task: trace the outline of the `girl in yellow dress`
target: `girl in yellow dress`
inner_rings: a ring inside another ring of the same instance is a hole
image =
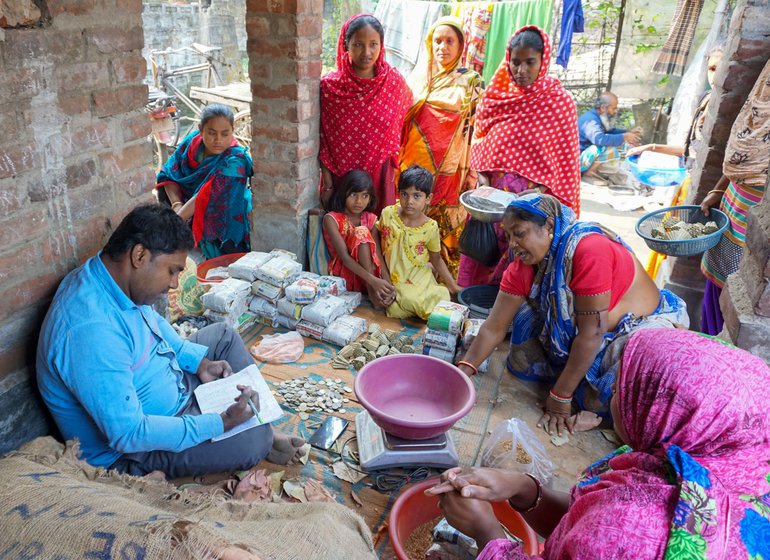
[[[451,294],[459,293],[460,289],[440,255],[441,245],[437,221],[427,217],[424,212],[431,199],[433,184],[433,177],[428,170],[418,165],[413,165],[401,173],[398,184],[399,202],[383,209],[374,231],[374,235],[381,264],[381,277],[392,282],[395,288],[395,293],[387,308],[387,316],[404,319],[415,315],[426,321],[438,301],[449,300]],[[437,282],[435,274],[443,281],[443,285]]]

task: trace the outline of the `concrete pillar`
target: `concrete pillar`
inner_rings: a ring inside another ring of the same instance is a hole
[[[305,254],[307,210],[317,204],[320,91],[323,0],[247,0],[246,22],[252,91],[252,155],[254,160],[252,229],[251,236],[252,247],[257,250],[288,249],[301,256]]]
[[[739,0],[733,12],[723,58],[715,78],[714,88],[703,128],[704,147],[700,150],[692,172],[692,182],[687,204],[698,204],[721,177],[725,146],[730,135],[732,125],[763,67],[770,56],[770,18],[768,14],[767,0]],[[700,314],[705,280],[699,269],[700,256],[670,259],[668,267],[670,275],[664,286],[681,296],[687,302],[692,328],[700,329]]]

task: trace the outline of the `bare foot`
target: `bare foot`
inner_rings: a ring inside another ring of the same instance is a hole
[[[294,436],[290,436],[274,430],[273,439],[273,444],[272,449],[267,457],[268,461],[276,464],[285,465],[293,464],[297,462],[301,455],[301,449],[305,442],[303,438]]]

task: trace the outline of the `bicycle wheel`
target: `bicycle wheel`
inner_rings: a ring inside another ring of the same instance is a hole
[[[156,174],[160,172],[161,169],[169,157],[169,150],[167,145],[163,143],[152,133],[149,138],[152,144],[153,156],[153,164]]]
[[[251,114],[250,110],[245,110],[236,114],[234,118],[234,135],[237,141],[245,148],[250,148],[252,137],[252,127]]]

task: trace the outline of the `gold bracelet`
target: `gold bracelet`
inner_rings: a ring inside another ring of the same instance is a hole
[[[726,189],[722,190],[718,189],[713,189],[709,191],[708,190],[707,196],[713,193],[723,193],[723,195],[726,191]]]
[[[183,206],[183,203],[181,201],[177,201],[173,203],[172,202],[171,207],[172,209],[176,207],[176,205]]]

